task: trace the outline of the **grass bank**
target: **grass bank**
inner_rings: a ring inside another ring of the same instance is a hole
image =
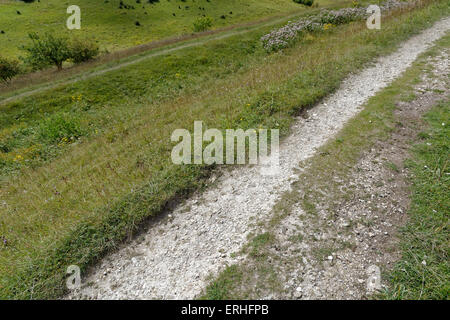
[[[0,251],[0,298],[55,298],[64,292],[65,268],[76,263],[84,270],[134,231],[146,218],[160,212],[170,200],[176,199],[201,186],[209,168],[190,166],[174,166],[170,160],[170,136],[174,129],[185,128],[192,130],[194,120],[204,120],[205,126],[219,128],[280,128],[283,134],[287,133],[294,114],[313,104],[338,87],[341,80],[351,72],[357,71],[377,56],[390,52],[401,42],[450,12],[446,1],[434,1],[431,5],[409,12],[402,12],[385,20],[382,32],[367,30],[364,23],[356,23],[311,35],[294,47],[270,56],[261,47],[259,40],[268,28],[206,44],[203,48],[188,49],[131,66],[91,79],[60,87],[1,107],[2,176],[0,233],[7,243]]]
[[[449,228],[450,196],[448,191],[450,187],[449,152],[449,143],[450,131],[449,127],[450,113],[450,100],[442,102],[427,113],[425,118],[429,128],[420,134],[421,142],[413,146],[411,159],[405,164],[411,172],[412,196],[412,201],[409,213],[409,222],[401,231],[401,242],[402,258],[390,275],[391,287],[385,297],[389,299],[436,299],[445,300],[449,299],[450,285],[450,270],[449,255],[450,249]]]

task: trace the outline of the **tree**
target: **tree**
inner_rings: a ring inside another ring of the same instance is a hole
[[[41,69],[49,65],[57,65],[58,70],[62,70],[62,63],[71,57],[71,53],[68,42],[68,39],[64,37],[57,37],[48,33],[41,37],[36,33],[30,33],[29,36],[32,42],[30,45],[22,47],[27,53],[27,57],[24,58],[25,62],[29,64],[36,69]]]
[[[15,76],[19,73],[19,65],[18,61],[14,60],[10,60],[5,58],[0,57],[0,79],[4,81],[6,83],[8,82]]]
[[[75,38],[69,42],[70,58],[76,64],[88,61],[96,57],[99,53],[99,47],[93,40]]]

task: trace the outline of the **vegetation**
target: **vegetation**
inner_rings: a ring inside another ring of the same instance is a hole
[[[291,22],[281,28],[274,30],[261,38],[264,46],[267,51],[276,51],[291,46],[303,36],[307,34],[328,30],[334,26],[345,24],[360,20],[365,20],[368,16],[365,7],[355,7],[353,8],[344,8],[337,10],[322,10],[319,14],[307,17],[302,17],[297,21]],[[387,15],[390,10],[407,8],[416,4],[409,2],[405,2],[398,0],[392,0],[382,4],[380,4],[380,10]]]
[[[301,4],[308,6],[312,6],[314,4],[314,0],[292,0],[296,3]]]
[[[194,31],[197,32],[201,32],[211,28],[213,22],[211,18],[209,17],[200,17],[195,20],[194,23]]]
[[[19,48],[28,42],[26,35],[37,31],[41,34],[50,33],[59,36],[69,37],[73,35],[83,38],[95,36],[101,49],[111,52],[150,42],[191,33],[194,21],[203,15],[211,17],[214,21],[213,29],[219,28],[282,14],[305,10],[290,0],[190,0],[152,1],[142,0],[139,4],[134,0],[113,0],[105,1],[79,0],[75,2],[81,9],[82,26],[80,30],[68,30],[65,26],[66,19],[70,16],[65,12],[70,3],[58,0],[35,1],[31,3],[11,0],[2,0],[0,4],[0,32],[0,51],[4,57],[13,58],[21,54]],[[322,0],[321,5],[342,4],[349,0]],[[136,21],[140,21],[140,26],[136,26]]]
[[[31,44],[23,47],[23,49],[27,52],[27,56],[23,60],[37,70],[53,64],[57,66],[58,70],[62,69],[63,62],[70,58],[70,51],[67,39],[62,37],[56,37],[50,34],[45,34],[44,36],[40,36],[36,33],[30,33],[29,36],[32,42]]]
[[[0,58],[0,79],[5,82],[9,81],[20,72],[19,66],[19,62],[15,60],[8,59],[1,57]]]
[[[74,39],[70,41],[64,37],[60,37],[50,34],[45,34],[41,36],[36,33],[32,33],[28,35],[32,42],[32,43],[23,47],[23,48],[27,53],[27,55],[23,60],[35,69],[41,69],[50,65],[55,65],[60,70],[61,70],[65,61],[71,60],[76,63],[79,63],[87,61],[95,57],[99,52],[98,46],[93,42],[86,40]]]
[[[449,228],[450,196],[448,191],[450,187],[449,150],[448,139],[450,135],[449,123],[450,119],[450,101],[446,100],[435,107],[425,116],[430,128],[421,134],[422,141],[413,147],[413,157],[406,164],[412,173],[412,204],[409,213],[409,221],[402,231],[401,238],[402,258],[391,275],[392,286],[385,297],[393,299],[433,299],[448,300],[450,291],[449,236]]]
[[[70,58],[69,59],[75,63],[79,63],[86,62],[96,57],[99,53],[99,47],[93,40],[74,38],[69,43]]]

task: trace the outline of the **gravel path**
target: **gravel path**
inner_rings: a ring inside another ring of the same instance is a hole
[[[254,224],[262,217],[270,213],[273,205],[282,193],[288,190],[291,182],[297,178],[293,173],[298,164],[314,154],[315,150],[339,131],[348,120],[358,112],[366,101],[377,92],[388,85],[405,71],[419,55],[431,46],[432,42],[443,36],[450,28],[450,17],[437,23],[431,28],[403,43],[395,53],[380,59],[371,67],[356,75],[350,77],[343,82],[339,90],[309,112],[312,116],[308,119],[299,118],[292,128],[292,134],[284,140],[280,148],[281,173],[276,176],[263,176],[257,167],[241,167],[225,172],[205,193],[193,197],[174,209],[171,213],[160,218],[142,235],[116,252],[107,256],[95,267],[87,278],[82,279],[83,287],[79,290],[70,294],[67,298],[72,299],[88,298],[97,299],[191,299],[196,297],[207,284],[208,276],[222,270],[224,265],[238,262],[242,257],[233,258],[230,254],[239,250],[246,241],[248,234],[255,229]]]

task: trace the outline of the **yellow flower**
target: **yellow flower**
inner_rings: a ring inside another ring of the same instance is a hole
[[[178,78],[181,76],[180,73],[176,73],[175,77],[176,76]]]
[[[332,26],[333,28],[333,24],[327,23],[329,24],[325,24],[323,28],[325,30],[327,30],[331,28]]]

